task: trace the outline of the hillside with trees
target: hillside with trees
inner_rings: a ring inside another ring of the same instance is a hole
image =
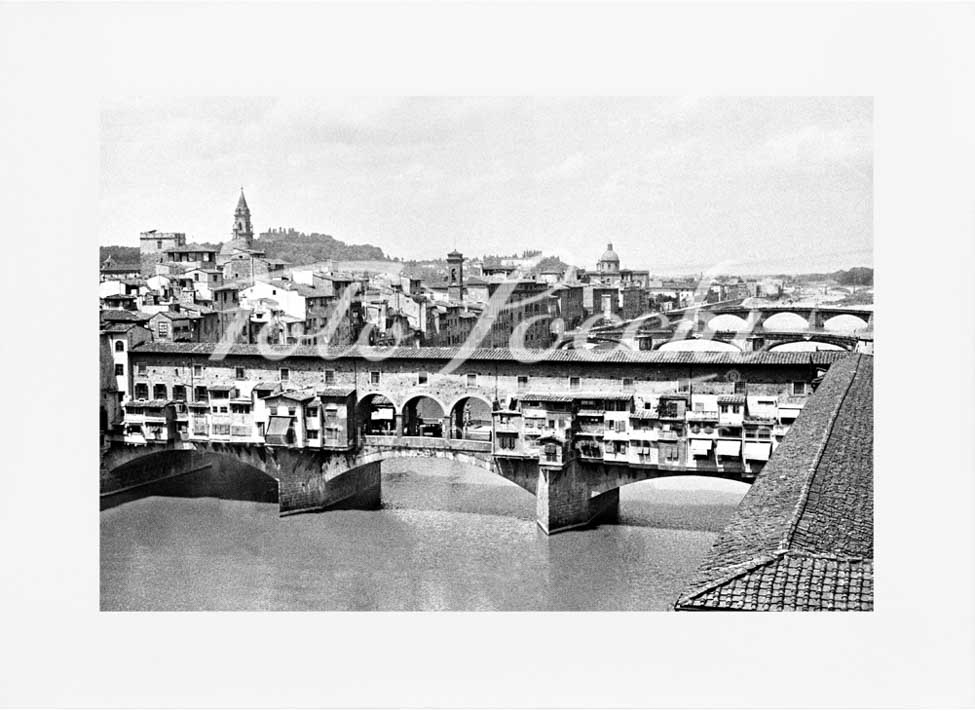
[[[140,251],[138,247],[122,246],[100,246],[99,251],[99,264],[103,263],[110,256],[114,264],[130,264],[135,265],[140,263]]]
[[[313,232],[309,234],[303,233],[291,228],[277,228],[262,233],[254,241],[255,249],[264,250],[267,257],[280,259],[292,264],[303,264],[329,260],[384,260],[388,259],[381,248],[368,244],[347,244],[328,235]]]
[[[838,285],[845,286],[873,286],[873,268],[865,267],[855,267],[848,270],[841,270],[830,273],[813,273],[792,275],[792,278],[802,281],[835,281]],[[787,278],[789,275],[780,275]]]

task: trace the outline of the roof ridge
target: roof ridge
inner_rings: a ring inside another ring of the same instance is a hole
[[[847,398],[860,366],[860,358],[858,354],[852,361],[854,365],[841,397],[837,399],[835,405],[830,413],[825,430],[826,434],[820,442],[814,459],[809,468],[809,473],[803,484],[798,502],[794,510],[785,534],[778,547],[777,552],[791,551],[791,543],[807,505],[809,492],[824,453],[832,436],[833,428],[837,418]]]
[[[687,592],[681,595],[674,605],[676,607],[715,589],[771,563],[783,557],[789,551],[777,550],[772,553],[763,553],[738,566],[731,572],[720,578],[711,581],[692,592]]]

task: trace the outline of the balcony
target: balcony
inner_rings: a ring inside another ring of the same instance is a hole
[[[582,422],[577,420],[577,431],[580,433],[597,435],[602,436],[605,431],[605,426],[602,421],[594,422]]]
[[[686,411],[686,421],[691,422],[717,422],[719,415],[718,411]]]

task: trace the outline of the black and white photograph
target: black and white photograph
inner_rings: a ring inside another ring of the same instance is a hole
[[[102,113],[102,182],[99,295],[101,394],[101,608],[111,610],[734,610],[869,611],[873,609],[873,417],[872,103],[869,98],[641,97],[590,98],[370,97],[348,101],[208,99],[112,106]]]
[[[368,0],[357,2],[0,2],[0,213],[4,221],[3,291],[9,325],[0,341],[7,398],[0,507],[0,708],[975,708],[975,132],[975,12],[972,3],[709,3]]]

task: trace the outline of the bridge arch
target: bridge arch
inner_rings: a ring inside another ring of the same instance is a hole
[[[708,329],[712,331],[726,331],[739,332],[748,329],[748,322],[743,318],[735,314],[720,314],[711,318],[707,325]]]
[[[781,331],[785,332],[794,331],[805,331],[809,329],[810,325],[808,320],[797,313],[789,311],[790,312],[778,312],[766,317],[762,323],[763,330],[772,331]]]
[[[853,349],[853,344],[841,344],[832,339],[828,340],[822,337],[816,338],[798,338],[778,341],[768,347],[769,352],[793,352],[798,351],[802,352],[811,351],[848,351]]]
[[[457,398],[450,406],[449,410],[450,426],[449,437],[453,439],[468,439],[484,441],[492,441],[492,414],[494,407],[492,402],[483,395],[475,393],[468,393]]]
[[[742,350],[737,346],[722,340],[698,338],[685,338],[687,339],[672,340],[664,342],[654,350],[665,351],[692,351],[731,352],[738,353]]]
[[[280,481],[273,466],[268,466],[266,455],[252,451],[243,456],[232,447],[224,451],[221,447],[208,444],[186,448],[132,448],[116,449],[114,455],[103,458],[101,508],[111,508],[134,500],[151,496],[165,496],[181,498],[200,498],[205,497],[232,500],[278,503],[280,499]]]
[[[397,426],[397,415],[399,411],[395,402],[389,395],[378,391],[365,394],[359,399],[356,405],[356,419],[365,434],[393,434]]]
[[[824,329],[828,331],[854,333],[868,327],[868,322],[857,316],[850,314],[839,314],[826,320],[823,325]]]
[[[403,404],[401,412],[402,416],[403,434],[409,436],[443,437],[447,416],[449,410],[439,398],[432,394],[426,393],[412,394]]]

